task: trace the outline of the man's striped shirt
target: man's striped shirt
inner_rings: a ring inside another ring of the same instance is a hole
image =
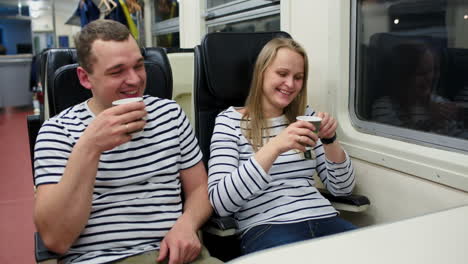
[[[181,186],[179,171],[193,166],[201,160],[202,155],[190,124],[183,111],[174,101],[146,96],[144,100],[148,114],[148,119],[143,131],[137,133],[130,142],[121,145],[109,151],[103,152],[100,158],[94,189],[91,215],[85,228],[65,257],[67,263],[106,263],[118,259],[158,248],[161,241],[182,213]],[[35,185],[55,184],[60,181],[73,147],[89,124],[95,117],[88,107],[87,101],[67,109],[45,122],[40,131],[35,146]],[[73,206],[72,200],[69,206]]]

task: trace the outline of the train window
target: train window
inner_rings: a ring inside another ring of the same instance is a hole
[[[465,33],[468,26],[468,0],[458,1],[434,0],[359,0],[353,1],[351,65],[351,110],[353,122],[358,128],[366,132],[422,144],[464,151],[468,151],[468,74],[468,38]]]
[[[153,43],[157,43],[157,46],[161,47],[170,48],[180,48],[179,32],[172,32],[174,33],[161,34],[157,34],[153,39]]]
[[[208,32],[248,32],[271,31],[275,31],[280,29],[280,1],[256,0],[238,0],[234,1],[230,0],[207,0],[206,24]]]
[[[208,28],[209,32],[248,32],[271,31],[276,31],[280,29],[280,19],[279,15],[275,15],[271,16],[262,17],[243,21],[229,23],[218,25],[213,25]]]
[[[153,5],[153,14],[154,19],[153,24],[153,33],[152,31],[153,39],[153,43],[157,46],[169,48],[180,48],[179,35],[179,1],[175,0],[154,0]]]

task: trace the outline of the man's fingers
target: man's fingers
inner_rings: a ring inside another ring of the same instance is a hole
[[[168,249],[167,245],[164,239],[161,243],[160,249],[159,251],[159,255],[157,259],[157,262],[159,262],[163,260],[167,257]]]
[[[199,245],[196,245],[192,251],[191,259],[189,259],[189,262],[191,262],[195,260],[201,253],[202,247],[201,249],[201,244],[197,244]]]
[[[124,124],[122,127],[123,127],[125,133],[129,134],[137,131],[141,131],[144,127],[146,123],[147,122],[143,120],[139,120],[137,121],[136,121]]]
[[[124,113],[119,116],[120,120],[120,122],[125,123],[129,123],[137,120],[141,120],[144,119],[145,116],[147,116],[147,112],[144,110],[137,110],[125,113]]]
[[[170,249],[169,259],[169,263],[167,264],[179,264],[183,263],[181,262],[182,260],[180,256],[181,255],[180,252],[179,248],[176,246],[172,246]]]

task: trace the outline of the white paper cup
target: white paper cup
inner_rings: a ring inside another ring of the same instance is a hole
[[[143,101],[143,98],[141,97],[134,97],[130,98],[126,98],[117,100],[112,102],[112,105],[115,106],[121,105],[134,102],[139,102]],[[138,130],[131,133],[132,137],[134,138],[139,135],[142,130]],[[147,116],[145,116],[141,119],[143,120],[147,120]]]
[[[134,102],[139,102],[143,101],[143,98],[141,97],[134,97],[130,98],[126,98],[117,100],[112,102],[112,105],[115,106],[121,105]],[[143,120],[147,120],[147,116],[145,116],[141,119]]]
[[[315,128],[315,131],[312,131],[317,134],[319,131],[322,119],[322,118],[315,116],[297,116],[296,119],[299,120],[305,121],[309,122],[313,124]]]
[[[138,102],[143,101],[143,98],[141,97],[134,97],[130,98],[126,98],[118,100],[112,102],[113,107],[114,106],[130,103],[134,102]]]

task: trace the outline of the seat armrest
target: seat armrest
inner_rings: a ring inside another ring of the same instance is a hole
[[[35,255],[36,261],[37,263],[42,262],[47,260],[58,259],[59,255],[55,253],[48,250],[42,240],[39,233],[35,231],[34,235],[35,247]]]
[[[228,216],[226,217],[221,217],[216,215],[212,215],[205,225],[204,224],[203,231],[204,231],[211,234],[222,237],[235,235],[236,231],[237,227],[237,223],[234,218]]]
[[[347,196],[335,196],[325,189],[319,189],[320,193],[327,199],[329,200],[336,209],[341,211],[356,212],[361,212],[365,211],[369,207],[370,203],[369,199],[363,195],[352,194]]]
[[[369,199],[363,195],[352,194],[347,196],[335,196],[325,189],[319,188],[320,193],[327,199],[332,203],[333,207],[340,211],[357,212],[361,212],[365,211],[369,207],[370,203]],[[222,237],[235,235],[236,229],[238,228],[237,223],[234,218],[230,217],[220,217],[213,214],[203,227],[203,231],[204,231],[210,234]]]

